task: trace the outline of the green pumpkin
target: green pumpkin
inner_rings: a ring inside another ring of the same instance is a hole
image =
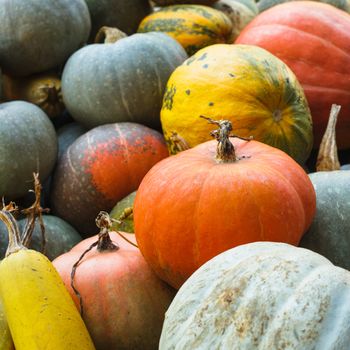
[[[185,60],[187,56],[183,48],[173,39],[162,33],[147,33],[143,34],[136,34],[119,40],[112,44],[95,44],[89,45],[79,50],[72,55],[65,66],[62,77],[62,92],[65,105],[73,118],[87,128],[114,122],[130,121],[156,128],[160,128],[160,110],[166,83],[173,70]]]
[[[84,127],[79,124],[75,122],[71,122],[71,123],[66,124],[57,130],[58,142],[58,159],[65,153],[68,148],[76,139],[82,135],[87,131]]]
[[[316,214],[310,228],[302,238],[300,246],[314,251],[326,257],[336,265],[349,270],[350,266],[349,252],[350,246],[350,171],[340,170],[335,139],[335,129],[338,111],[334,104],[326,131],[321,144],[316,168],[317,172],[309,174],[311,180],[316,192]]]
[[[103,26],[107,26],[116,27],[128,34],[135,33],[141,20],[151,12],[151,7],[148,0],[85,0],[90,12],[92,27],[90,35],[91,40],[95,37],[99,29]]]
[[[90,16],[86,3],[82,0],[0,0],[0,66],[6,71],[13,75],[19,76],[23,76],[38,72],[43,72],[64,63],[69,56],[86,42],[91,28]]]
[[[52,123],[48,117],[40,108],[33,104],[22,101],[14,101],[0,104],[0,197],[4,196],[8,199],[23,197],[32,186],[33,180],[33,172],[39,172],[41,182],[49,176],[55,164],[57,156],[57,138],[55,130]]]
[[[43,215],[43,220],[45,228],[46,244],[45,255],[51,260],[55,259],[58,256],[70,250],[75,245],[81,241],[82,239],[78,232],[69,224],[57,216],[49,215]],[[41,251],[41,246],[42,242],[40,225],[37,219],[35,225],[31,242],[29,247],[34,250]],[[0,221],[0,259],[4,258],[8,243],[8,234],[5,225]],[[20,219],[18,223],[20,231],[22,233],[26,223],[26,219]]]
[[[117,203],[114,207],[110,213],[110,217],[117,220],[121,220],[121,223],[114,222],[112,226],[113,230],[117,230],[130,233],[134,233],[134,227],[133,216],[131,215],[128,216],[124,219],[121,218],[126,215],[130,208],[132,209],[133,207],[134,202],[136,194],[136,191],[134,191]]]
[[[220,0],[213,4],[213,7],[225,13],[230,19],[232,23],[232,29],[231,36],[229,42],[234,42],[242,30],[258,15],[259,11],[255,1],[253,0]]]

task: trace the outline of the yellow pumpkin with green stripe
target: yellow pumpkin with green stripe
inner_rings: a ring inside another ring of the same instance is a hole
[[[138,32],[145,32],[158,31],[166,33],[178,41],[182,45],[190,56],[200,49],[213,44],[222,43],[227,43],[230,39],[232,28],[232,23],[228,16],[222,12],[207,6],[197,5],[175,5],[173,6],[166,6],[144,18],[138,27]]]
[[[161,115],[161,121],[163,130],[169,149],[172,154],[176,153],[177,144],[174,140],[174,134],[183,143],[191,147],[210,139],[211,126],[199,118],[200,114],[215,119],[231,120],[236,135],[243,137],[253,136],[257,140],[278,148],[284,151],[301,164],[305,162],[311,151],[313,143],[311,114],[302,87],[293,73],[282,61],[262,48],[248,45],[238,45],[218,44],[202,49],[187,60],[173,72],[168,82],[163,100]]]

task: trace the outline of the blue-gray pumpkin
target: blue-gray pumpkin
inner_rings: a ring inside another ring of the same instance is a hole
[[[33,172],[38,172],[40,177],[41,182],[49,176],[55,164],[57,156],[57,136],[53,125],[48,116],[37,106],[28,102],[20,101],[11,101],[0,105],[0,197],[4,196],[8,199],[18,198],[26,195],[27,191],[32,188],[33,182]]]
[[[187,54],[178,42],[163,33],[145,33],[143,34],[136,34],[121,39],[114,43],[96,44],[88,45],[74,53],[69,59],[65,65],[62,77],[62,92],[65,105],[72,116],[76,121],[89,128],[109,123],[130,121],[156,128],[160,127],[160,112],[163,95],[167,81],[173,70],[187,58]]]
[[[91,27],[90,17],[88,8],[84,0],[0,0],[0,65],[5,71],[18,76],[23,76],[48,70],[64,63],[67,58],[87,41]]]

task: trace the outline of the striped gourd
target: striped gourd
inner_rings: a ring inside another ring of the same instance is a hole
[[[166,33],[178,41],[185,49],[190,56],[200,49],[207,46],[218,43],[225,43],[229,41],[232,29],[232,24],[227,15],[220,11],[207,6],[197,5],[176,5],[164,7],[144,18],[139,27],[137,32],[146,32],[157,31]]]

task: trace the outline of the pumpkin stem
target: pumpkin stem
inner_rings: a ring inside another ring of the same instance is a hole
[[[341,107],[340,105],[332,104],[329,118],[326,130],[322,139],[316,163],[316,171],[325,171],[340,170],[340,163],[338,158],[338,154],[336,142],[336,126],[337,120]]]
[[[200,117],[207,120],[210,124],[214,124],[220,127],[209,134],[214,137],[218,142],[217,147],[216,160],[220,163],[229,163],[237,161],[242,158],[237,157],[234,146],[229,139],[229,137],[235,137],[244,140],[248,141],[252,140],[252,135],[248,138],[238,137],[240,136],[230,134],[232,130],[232,123],[227,120],[214,120],[210,118],[201,115]]]
[[[42,213],[49,212],[49,209],[43,209],[40,204],[42,186],[41,186],[38,173],[33,173],[34,181],[34,186],[35,200],[33,204],[28,208],[22,210],[22,213],[26,215],[27,219],[26,225],[23,232],[22,239],[22,244],[26,247],[28,247],[30,243],[35,225],[36,219],[38,218],[40,224],[42,241],[41,248],[41,252],[45,255],[46,245],[47,241],[45,231],[45,227],[43,222]]]
[[[110,27],[106,26],[102,26],[99,30],[96,35],[94,41],[94,43],[105,43],[103,44],[110,43],[114,43],[123,38],[127,37],[127,34],[117,28]]]
[[[107,212],[101,211],[98,215],[95,221],[97,226],[100,230],[99,234],[98,235],[98,239],[97,250],[100,251],[113,250],[120,249],[117,245],[113,243],[109,235],[112,225],[112,221]]]
[[[173,152],[176,153],[177,153],[190,149],[190,148],[187,142],[175,132],[173,130],[170,136],[170,141],[174,149]]]
[[[27,249],[22,243],[20,238],[20,234],[19,230],[18,225],[12,213],[18,209],[12,201],[10,204],[4,207],[0,212],[0,220],[5,224],[8,231],[9,241],[5,256],[8,256],[18,251],[23,249]]]

